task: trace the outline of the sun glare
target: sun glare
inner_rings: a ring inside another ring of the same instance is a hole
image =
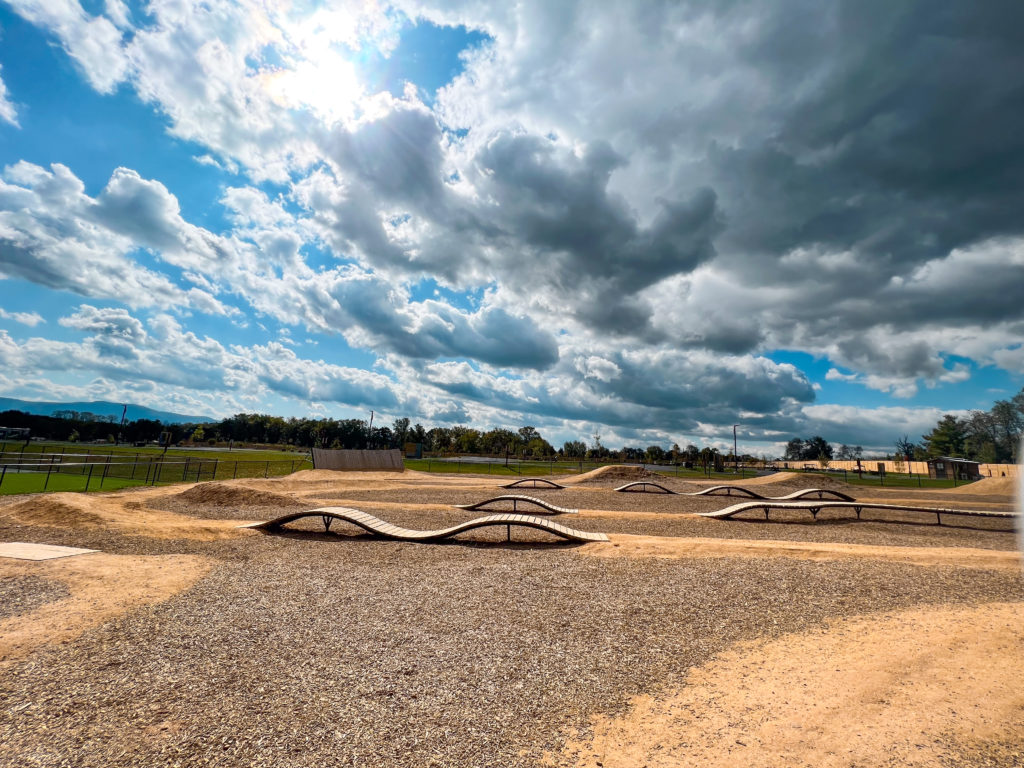
[[[365,94],[353,64],[335,51],[327,50],[314,57],[296,62],[292,68],[278,70],[269,77],[266,86],[272,98],[280,105],[293,109],[309,109],[327,125],[350,121],[356,114],[358,102]]]

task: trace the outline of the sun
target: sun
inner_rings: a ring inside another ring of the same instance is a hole
[[[365,91],[352,62],[331,47],[320,50],[305,51],[305,57],[293,62],[288,66],[276,69],[265,78],[265,86],[271,98],[280,106],[291,109],[308,109],[328,126],[349,121],[356,116],[359,102],[365,97]]]

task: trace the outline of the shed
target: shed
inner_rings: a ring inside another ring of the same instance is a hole
[[[927,461],[929,477],[936,479],[952,479],[970,481],[981,479],[980,468],[980,462],[977,462],[955,457],[937,457]]]

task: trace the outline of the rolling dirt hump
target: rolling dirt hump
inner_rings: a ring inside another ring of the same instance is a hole
[[[945,492],[950,494],[999,495],[1013,496],[1016,492],[1017,480],[1011,477],[993,477],[982,479],[978,481],[946,490]]]
[[[294,498],[285,495],[252,489],[239,485],[232,485],[216,482],[208,482],[198,484],[177,495],[180,500],[198,504],[214,504],[228,506],[238,506],[242,505],[257,506],[271,506],[294,505],[298,503]]]
[[[36,496],[9,506],[0,511],[1,516],[25,525],[36,525],[52,527],[65,527],[72,528],[102,526],[106,519],[93,508],[88,499],[82,499],[83,494],[67,493],[55,493]]]
[[[570,485],[605,484],[610,482],[629,481],[638,481],[653,478],[664,478],[656,473],[646,470],[643,466],[629,465],[610,465],[595,469],[579,475],[562,480],[561,483]]]

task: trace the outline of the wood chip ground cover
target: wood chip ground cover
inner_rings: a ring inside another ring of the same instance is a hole
[[[92,526],[70,530],[0,519],[0,538],[93,547],[118,556],[201,555],[211,570],[195,584],[156,603],[142,603],[90,628],[63,645],[43,647],[4,669],[0,682],[0,766],[238,765],[501,766],[572,765],[579,757],[565,743],[589,744],[595,717],[625,716],[638,696],[668,697],[685,688],[692,671],[742,642],[761,642],[823,627],[826,621],[934,606],[1020,601],[1021,581],[1017,573],[867,560],[825,561],[715,557],[692,559],[583,557],[577,547],[558,544],[501,545],[502,531],[482,532],[467,542],[427,546],[317,533],[318,521],[308,521],[307,532],[207,540],[137,536],[132,528]],[[865,538],[864,544],[1012,549],[1011,533],[890,524],[810,525],[735,523],[629,511],[555,518],[576,527],[653,536],[684,535],[798,539],[804,535]],[[430,484],[406,502],[384,493],[376,501],[396,524],[427,528],[477,515],[437,508],[441,488],[464,494],[466,479]],[[984,765],[1013,753],[996,739],[989,743],[955,741],[943,753]],[[257,486],[268,493],[349,493],[362,482],[349,476],[342,491],[317,474],[312,490],[295,481]],[[174,515],[172,493],[157,498],[130,497]],[[249,509],[264,520],[272,509],[255,503]],[[199,504],[192,514],[202,518],[217,505]]]

